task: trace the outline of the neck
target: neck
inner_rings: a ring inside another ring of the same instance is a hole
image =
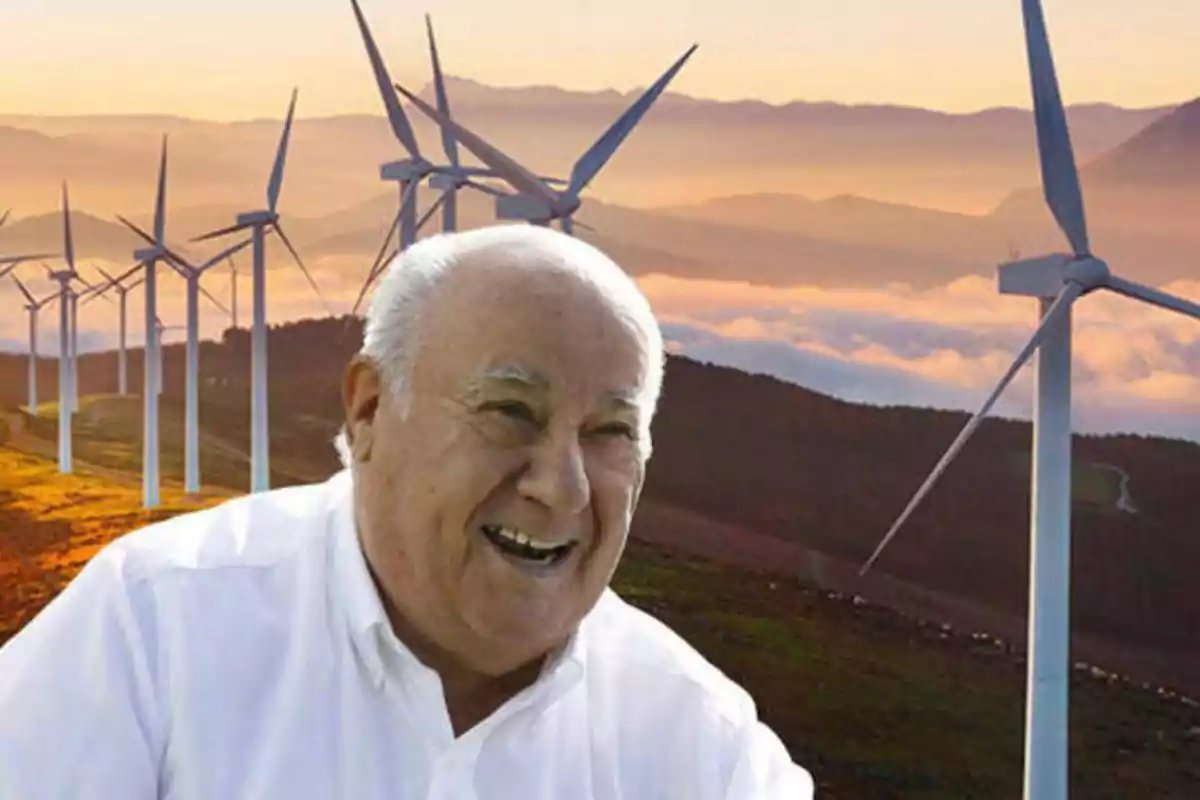
[[[479,669],[454,653],[440,646],[418,631],[390,602],[384,601],[388,616],[395,636],[407,646],[420,661],[438,674],[442,683],[445,701],[455,735],[460,736],[488,717],[506,702],[536,681],[545,661],[545,655],[539,656],[512,669],[496,674]]]
[[[436,672],[441,680],[447,709],[455,735],[460,736],[488,717],[507,701],[536,681],[546,659],[545,653],[503,672],[487,671],[471,664],[468,660],[440,645],[417,629],[400,610],[382,586],[368,563],[368,570],[379,594],[394,634],[413,654],[423,664]]]

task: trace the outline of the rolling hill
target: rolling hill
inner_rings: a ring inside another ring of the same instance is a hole
[[[873,572],[860,579],[855,572],[966,420],[966,414],[907,408],[881,408],[844,402],[776,380],[670,357],[661,413],[655,423],[656,452],[649,469],[646,496],[744,533],[726,537],[657,540],[662,545],[793,576],[806,575],[828,589],[852,593],[934,619],[1023,641],[1027,597],[1030,436],[1027,423],[987,421]],[[1135,436],[1075,437],[1073,626],[1076,657],[1143,679],[1200,693],[1200,613],[1192,566],[1200,560],[1200,509],[1192,488],[1200,483],[1200,444]],[[338,465],[329,441],[337,430],[340,404],[337,376],[354,348],[359,323],[343,338],[343,320],[322,320],[273,327],[270,342],[273,467],[284,482],[332,472]],[[223,343],[205,343],[201,355],[201,422],[234,450],[248,442],[248,333],[228,331]],[[94,457],[113,468],[138,469],[141,407],[134,401],[92,423],[86,414],[78,424],[101,426],[82,447],[105,441],[125,441],[124,450]],[[81,357],[81,391],[104,395],[114,389],[115,357],[109,353]],[[0,355],[0,403],[24,403],[26,359]],[[181,405],[183,347],[166,348],[165,403]],[[1118,510],[1119,476],[1105,464],[1125,470],[1137,514]],[[44,399],[55,397],[53,362],[44,361],[39,385]],[[39,417],[32,433],[53,442],[55,420]],[[244,464],[222,478],[231,489],[246,486]],[[130,386],[141,382],[140,351],[131,354]],[[178,430],[170,429],[165,447],[180,447]],[[327,384],[314,383],[313,374],[331,375]]]
[[[616,591],[676,629],[718,667],[749,689],[764,720],[779,734],[795,760],[813,772],[821,798],[908,798],[1008,797],[1020,791],[1024,678],[1021,653],[1009,643],[899,614],[853,595],[822,589],[807,578],[771,575],[717,559],[691,557],[676,546],[685,539],[721,540],[751,533],[648,496],[639,509],[637,523],[613,584]],[[161,510],[140,512],[137,473],[88,464],[87,458],[127,459],[129,455],[85,448],[73,476],[59,476],[41,438],[20,429],[20,419],[9,416],[0,423],[0,577],[7,589],[0,599],[0,643],[16,632],[64,587],[100,546],[134,527],[225,500],[237,491],[212,487],[200,498],[181,498],[177,481],[168,482]],[[1072,673],[1071,792],[1089,798],[1181,796],[1200,779],[1200,706],[1171,692],[1144,687],[1083,664]],[[93,422],[118,423],[130,399],[108,398],[84,403],[84,415]],[[168,403],[166,418],[177,427],[180,409]],[[95,423],[81,438],[89,443],[104,427]]]

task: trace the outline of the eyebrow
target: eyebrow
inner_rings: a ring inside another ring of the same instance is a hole
[[[544,393],[550,390],[550,382],[538,372],[526,368],[518,364],[502,364],[497,366],[489,367],[473,374],[465,381],[466,389],[473,394],[482,394],[494,387],[501,387],[537,393]],[[626,412],[636,412],[640,410],[637,392],[630,390],[610,390],[603,395],[604,404]]]

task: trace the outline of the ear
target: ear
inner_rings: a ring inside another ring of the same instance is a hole
[[[375,417],[378,410],[382,381],[378,368],[372,360],[360,354],[354,357],[347,367],[343,381],[342,394],[347,440],[355,462],[369,462],[373,442]]]

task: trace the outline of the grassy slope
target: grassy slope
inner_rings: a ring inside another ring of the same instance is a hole
[[[921,798],[1012,797],[1020,793],[1024,674],[1019,657],[995,643],[970,639],[794,583],[675,555],[632,541],[614,584],[619,592],[666,621],[756,696],[763,718],[779,733],[797,761],[810,768],[819,782],[821,798]],[[213,490],[195,502],[181,498],[176,488],[166,490],[164,507],[150,516],[139,510],[140,488],[136,475],[79,468],[75,476],[58,476],[51,461],[15,447],[29,442],[27,437],[0,449],[0,574],[5,586],[0,614],[0,642],[14,632],[53,596],[104,542],[151,519],[219,501],[230,493]],[[1200,783],[1200,711],[1193,705],[1111,680],[1078,673],[1074,682],[1072,730],[1072,786],[1075,796],[1091,798],[1184,797]],[[117,459],[112,449],[81,443],[78,449]]]

